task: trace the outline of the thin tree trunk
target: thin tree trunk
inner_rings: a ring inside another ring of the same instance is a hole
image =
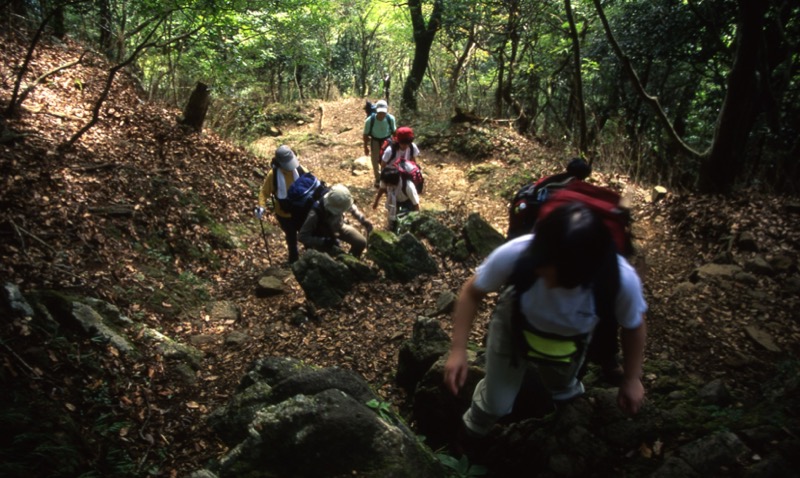
[[[475,43],[474,38],[475,34],[473,26],[470,30],[467,40],[467,42],[461,54],[458,58],[455,65],[452,70],[448,86],[448,91],[451,96],[454,97],[457,90],[459,78],[460,78],[462,71],[471,57],[475,47]]]
[[[722,193],[730,191],[735,179],[743,167],[746,155],[746,146],[758,112],[758,77],[759,59],[762,52],[764,19],[769,3],[762,0],[739,0],[739,22],[737,30],[737,46],[733,67],[728,77],[727,90],[716,125],[711,149],[706,160],[702,163],[699,185],[701,192],[712,193]],[[768,81],[767,77],[761,81]]]
[[[409,0],[408,4],[412,21],[415,46],[411,70],[405,82],[402,94],[402,105],[412,111],[417,111],[417,92],[422,83],[427,66],[434,37],[441,25],[441,19],[443,7],[443,0],[434,0],[434,7],[427,25],[423,17],[421,0]]]
[[[198,81],[185,107],[183,117],[179,123],[189,126],[198,132],[202,131],[203,126],[206,116],[210,101],[210,95],[208,85]]]
[[[586,153],[588,149],[588,141],[586,115],[583,93],[580,42],[577,29],[575,23],[570,0],[565,0],[565,8],[570,29],[570,35],[572,43],[573,61],[574,74],[573,78],[574,86],[574,105],[579,128],[579,149],[582,153]]]

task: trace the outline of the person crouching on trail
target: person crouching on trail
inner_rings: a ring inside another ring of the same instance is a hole
[[[556,402],[569,400],[582,394],[585,388],[577,377],[593,330],[598,320],[594,307],[592,284],[609,272],[619,275],[619,288],[615,305],[616,319],[622,327],[621,335],[624,376],[618,392],[617,403],[622,410],[630,414],[637,413],[642,405],[645,393],[641,378],[646,335],[645,312],[647,308],[640,279],[629,263],[616,253],[610,233],[601,220],[583,204],[570,203],[556,209],[538,222],[533,234],[526,234],[506,243],[493,251],[464,285],[457,300],[453,316],[454,325],[451,346],[444,373],[444,384],[454,394],[458,394],[468,376],[467,344],[472,323],[483,299],[490,292],[499,290],[508,284],[518,284],[503,291],[493,312],[489,327],[485,376],[477,385],[472,396],[472,404],[463,416],[464,434],[467,438],[485,436],[500,417],[510,413],[527,368],[520,358],[531,360],[543,384]],[[524,287],[519,286],[520,276],[528,281]]]
[[[388,103],[384,100],[379,100],[376,104],[376,113],[372,114],[366,118],[363,131],[364,150],[364,154],[370,156],[374,175],[374,187],[378,189],[380,180],[380,150],[384,141],[389,138],[395,133],[396,127],[396,122],[394,116],[388,113]]]
[[[258,205],[255,209],[255,215],[259,220],[263,220],[268,199],[272,200],[274,213],[285,236],[290,263],[295,262],[299,257],[297,232],[301,225],[285,210],[280,205],[280,200],[286,199],[288,190],[294,181],[304,172],[295,153],[287,145],[281,145],[276,151],[271,164],[271,168],[264,180],[259,192]]]
[[[320,250],[324,252],[334,252],[342,241],[351,245],[349,253],[355,257],[360,257],[366,246],[368,240],[355,228],[345,223],[344,213],[348,212],[357,219],[369,234],[373,230],[373,225],[360,211],[357,207],[348,188],[340,184],[336,184],[313,206],[299,232],[299,240],[305,247]]]
[[[398,217],[412,211],[419,211],[419,196],[413,181],[403,178],[397,168],[393,166],[385,167],[381,172],[381,177],[380,186],[373,202],[372,208],[376,209],[381,198],[384,194],[387,196],[386,201],[387,218],[388,230],[396,233],[398,224]]]

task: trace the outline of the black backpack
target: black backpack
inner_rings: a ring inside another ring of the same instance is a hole
[[[543,178],[534,183],[530,183],[519,189],[513,198],[509,206],[509,223],[506,240],[510,240],[531,232],[539,214],[540,207],[554,191],[564,188],[576,177],[568,173],[561,173]]]

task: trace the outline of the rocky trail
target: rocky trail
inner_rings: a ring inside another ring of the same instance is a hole
[[[420,315],[433,315],[440,294],[457,291],[481,260],[474,255],[460,263],[436,255],[440,272],[402,285],[382,277],[355,286],[341,307],[313,310],[287,266],[282,234],[274,222],[265,223],[265,236],[251,213],[271,151],[285,142],[298,152],[302,164],[327,182],[347,184],[360,207],[379,228],[384,224],[382,209],[372,210],[372,176],[353,165],[361,153],[362,102],[356,98],[300,105],[280,124],[281,136],[261,138],[242,149],[209,132],[191,133],[174,122],[180,112],[140,100],[133,80],[120,76],[99,122],[72,150],[57,149],[85,121],[102,85],[104,62],[90,55],[81,65],[59,72],[34,90],[17,117],[5,119],[1,157],[0,276],[25,294],[46,288],[103,299],[134,321],[201,352],[188,367],[175,365],[143,331],[131,337],[140,353],[134,358],[88,336],[65,342],[66,331],[48,332],[24,317],[13,317],[1,327],[5,403],[47,402],[71,417],[96,468],[110,467],[109,448],[128,455],[134,475],[182,476],[227,450],[205,423],[206,416],[229,399],[251,362],[262,357],[293,357],[319,367],[339,366],[356,372],[399,411],[407,398],[394,382],[398,350]],[[742,416],[764,404],[779,403],[783,427],[769,437],[797,448],[799,379],[800,307],[800,201],[758,193],[734,198],[696,196],[675,192],[656,204],[649,201],[649,187],[604,169],[599,160],[594,180],[627,193],[631,200],[649,310],[645,378],[653,406],[663,407],[687,380],[699,388],[713,382],[722,383],[731,399],[719,413]],[[506,231],[506,200],[525,179],[559,171],[568,158],[496,124],[452,124],[416,120],[415,127],[426,181],[422,210],[437,212],[441,221],[457,232],[470,213],[478,213],[499,231]],[[49,44],[35,55],[30,76],[37,76],[78,56],[73,48]],[[11,37],[4,39],[2,102],[8,101],[13,68],[24,53],[24,45]],[[266,272],[283,278],[283,293],[260,298],[255,285]],[[483,306],[472,340],[482,343],[492,301]],[[683,443],[678,440],[654,445],[655,439],[646,447],[654,460]],[[448,315],[434,316],[449,331]]]

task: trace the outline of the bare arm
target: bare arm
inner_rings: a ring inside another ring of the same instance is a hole
[[[445,384],[453,394],[457,395],[459,390],[465,383],[468,369],[467,356],[467,346],[471,327],[480,305],[487,294],[474,286],[475,276],[472,276],[464,285],[455,304],[453,315],[453,328],[450,352],[445,367],[444,376]]]
[[[386,193],[386,189],[382,187],[383,188],[379,188],[377,192],[374,200],[372,206],[373,209],[376,209],[381,198]]]
[[[643,323],[637,329],[621,329],[621,344],[623,355],[624,378],[619,390],[618,399],[618,404],[622,410],[630,414],[635,414],[640,410],[645,393],[641,380],[646,338],[646,323],[643,316]]]

